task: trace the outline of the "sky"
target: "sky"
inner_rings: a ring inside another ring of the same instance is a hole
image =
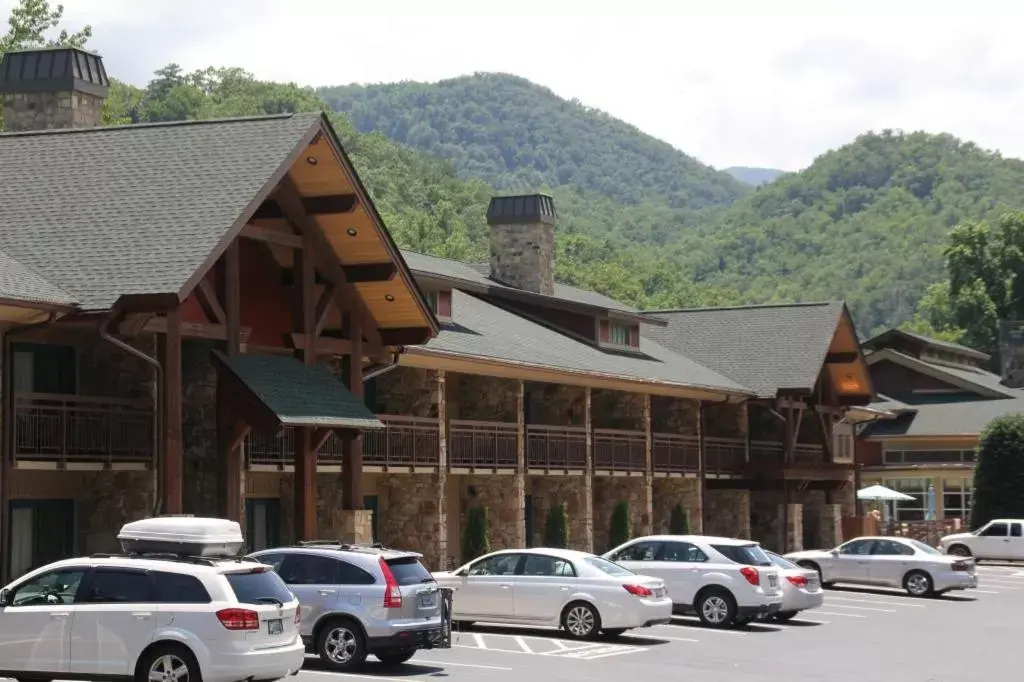
[[[951,133],[1007,155],[1024,158],[1024,45],[1011,4],[998,0],[970,3],[941,0],[830,0],[826,3],[803,0],[716,0],[716,14],[697,11],[710,3],[682,0],[611,2],[604,0],[522,0],[494,5],[518,14],[485,14],[473,0],[376,0],[371,4],[343,0],[63,0],[67,27],[93,26],[92,49],[102,54],[109,75],[144,86],[154,70],[174,61],[187,70],[216,66],[240,66],[263,79],[292,81],[306,85],[439,80],[479,71],[501,71],[518,75],[622,119],[717,168],[739,165],[798,170],[828,149],[846,144],[863,132],[888,128]],[[0,0],[0,10],[6,15],[15,0]]]

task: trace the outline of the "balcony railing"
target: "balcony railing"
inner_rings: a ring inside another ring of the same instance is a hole
[[[654,433],[652,448],[653,470],[658,473],[699,473],[699,438],[694,436],[660,433]]]
[[[750,440],[750,459],[752,463],[776,462],[780,463],[784,461],[785,457],[785,448],[784,443],[777,441]]]
[[[735,474],[740,472],[744,469],[746,462],[746,439],[738,438],[705,437],[706,473],[712,475]]]
[[[154,450],[154,414],[149,402],[73,395],[33,393],[14,393],[14,459],[44,461],[104,463],[123,462],[152,462]]]
[[[593,447],[594,467],[598,470],[625,471],[644,471],[646,467],[646,438],[643,432],[607,429],[593,429]]]
[[[527,425],[526,430],[527,443],[526,447],[527,467],[537,469],[581,470],[586,469],[586,430],[582,427],[551,426],[543,425]]]
[[[450,420],[449,425],[449,462],[452,467],[498,469],[514,469],[517,463],[518,427],[513,423],[459,420]]]
[[[797,463],[814,465],[820,464],[825,462],[822,445],[818,444],[796,444],[794,451],[794,458]]]

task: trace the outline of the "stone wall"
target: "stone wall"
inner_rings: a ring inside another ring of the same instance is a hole
[[[837,546],[843,542],[842,517],[842,506],[838,504],[826,504],[822,510],[820,524],[821,531],[819,545],[812,547],[804,547],[807,549],[828,549]]]
[[[531,382],[525,385],[525,402],[524,407],[527,424],[565,426],[585,426],[585,391],[583,387]]]
[[[691,435],[695,436],[699,434],[699,401],[688,400],[661,396],[651,396],[652,430],[656,432],[683,435]]]
[[[565,504],[568,521],[568,544],[570,548],[585,551],[593,551],[594,533],[592,478],[580,476],[530,476],[526,485],[532,499],[533,527],[532,546],[544,546],[546,527],[549,511],[555,503]]]
[[[746,437],[748,430],[747,403],[738,404],[718,402],[707,402],[704,407],[706,436],[726,438],[741,438]]]
[[[154,474],[148,471],[92,471],[75,473],[82,491],[76,510],[79,539],[76,550],[84,554],[100,552],[117,552],[121,549],[116,537],[120,528],[126,523],[152,516],[154,492]]]
[[[653,514],[654,520],[653,529],[656,534],[669,532],[672,510],[677,504],[681,505],[688,515],[690,532],[694,534],[700,534],[701,517],[700,482],[697,478],[656,478],[653,482]]]
[[[488,421],[511,423],[517,423],[517,405],[518,381],[480,375],[456,374],[448,374],[446,384],[446,410],[449,419]]]
[[[825,514],[826,500],[826,494],[824,490],[807,490],[795,497],[794,501],[802,503],[803,507],[803,523],[802,544],[803,548],[817,548],[830,545],[823,545],[823,524],[822,520]]]
[[[640,431],[644,430],[644,406],[646,397],[644,394],[595,389],[592,393],[592,420],[594,428],[629,430]]]
[[[619,502],[626,501],[629,505],[631,525],[631,538],[650,534],[652,529],[650,488],[646,484],[647,478],[640,476],[621,477],[615,476],[593,478],[594,500],[593,504],[594,516],[594,549],[598,554],[611,548],[609,544],[610,524],[614,509]]]
[[[445,492],[439,489],[441,483],[437,474],[380,475],[377,485],[379,510],[378,531],[381,542],[393,547],[418,551],[424,554],[424,563],[433,570],[437,570],[447,558],[447,513],[445,501]]]
[[[68,343],[75,343],[78,391],[81,395],[127,399],[146,399],[153,401],[155,382],[154,369],[152,365],[92,333],[70,338]],[[123,340],[131,346],[152,357],[157,354],[157,340],[155,334]]]
[[[468,510],[472,507],[485,507],[488,511],[490,543],[492,550],[520,548],[525,546],[525,496],[523,475],[449,475],[448,482],[457,492],[459,503],[458,527],[460,546],[456,548],[449,547],[449,554],[460,558],[457,563],[461,563],[461,534],[466,525]]]
[[[750,508],[751,504],[750,491],[743,489],[720,489],[712,488],[707,490],[705,500],[706,516],[704,534],[709,535],[748,539],[752,538]]]
[[[783,543],[782,528],[783,520],[779,512],[780,507],[784,502],[784,497],[781,490],[759,490],[750,492],[750,516],[751,538],[769,548],[777,550],[781,549]]]
[[[552,295],[554,290],[555,233],[553,225],[538,222],[523,224],[493,224],[490,229],[490,272],[495,279],[511,286],[536,293]]]
[[[216,347],[216,342],[190,339],[184,339],[182,343],[183,419],[182,430],[184,457],[184,475],[183,508],[186,513],[192,513],[198,516],[218,516],[220,512],[219,506],[220,472],[219,459],[217,455],[216,372],[212,362],[212,352]]]
[[[3,99],[4,131],[9,132],[71,128],[97,127],[102,121],[103,98],[82,92],[62,91],[6,94]]]
[[[802,504],[794,503],[784,505],[780,505],[779,514],[785,518],[786,528],[786,533],[785,544],[779,548],[779,552],[783,553],[804,550],[804,544],[805,507]]]
[[[399,366],[374,379],[376,383],[376,391],[377,413],[418,417],[437,417],[436,392],[436,378],[434,372],[424,369]]]

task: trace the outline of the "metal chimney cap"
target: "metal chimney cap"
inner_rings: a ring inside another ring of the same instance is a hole
[[[487,221],[489,225],[541,223],[555,225],[558,220],[553,198],[549,195],[540,193],[526,195],[493,197],[490,201],[487,211]]]
[[[44,47],[5,52],[0,63],[0,93],[8,94],[76,91],[103,97],[107,95],[110,83],[100,55],[79,48],[61,47]]]

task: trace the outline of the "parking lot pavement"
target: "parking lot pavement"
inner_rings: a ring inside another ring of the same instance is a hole
[[[824,605],[787,623],[757,622],[735,631],[706,629],[694,618],[674,618],[672,624],[631,631],[619,638],[579,643],[551,630],[481,625],[453,634],[453,649],[420,652],[408,665],[389,670],[370,660],[363,670],[344,675],[322,671],[312,659],[300,676],[300,682],[327,682],[330,675],[340,682],[359,679],[448,677],[453,682],[512,682],[528,675],[540,682],[557,679],[561,682],[620,682],[642,678],[675,679],[682,675],[698,675],[703,682],[810,682],[861,682],[865,679],[903,679],[909,682],[939,682],[981,679],[1018,679],[1018,638],[1013,627],[1024,607],[1024,566],[986,565],[979,566],[980,589],[952,593],[936,599],[915,599],[898,590],[843,586],[827,591]]]

